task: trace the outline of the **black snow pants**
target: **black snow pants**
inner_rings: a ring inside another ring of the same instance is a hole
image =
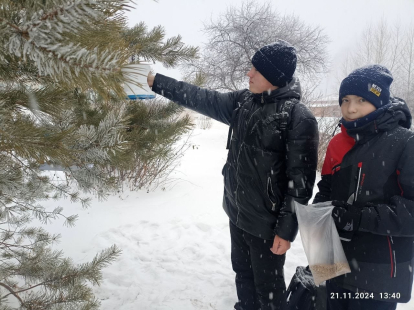
[[[387,302],[379,300],[367,299],[355,299],[352,291],[343,288],[337,285],[331,281],[326,281],[327,295],[327,310],[395,310],[397,306],[397,303],[391,302]]]
[[[231,246],[231,255],[232,267],[236,274],[236,285],[238,301],[235,305],[235,310],[278,310],[283,309],[285,302],[285,296],[286,288],[284,278],[283,268],[285,260],[285,255],[275,255],[270,250],[273,244],[273,240],[265,240],[252,235],[243,231],[230,222]]]

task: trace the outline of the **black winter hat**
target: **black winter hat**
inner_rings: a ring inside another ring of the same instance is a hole
[[[292,78],[296,68],[296,63],[297,59],[296,55],[296,51],[294,47],[288,43],[282,40],[278,40],[274,43],[263,47],[255,53],[252,59],[253,66],[274,86],[282,87],[286,85]]]
[[[378,109],[390,102],[390,86],[393,80],[393,77],[391,73],[386,67],[379,65],[369,65],[357,69],[352,72],[342,81],[339,92],[339,104],[342,105],[342,98],[347,95],[354,95],[362,97],[374,105]]]

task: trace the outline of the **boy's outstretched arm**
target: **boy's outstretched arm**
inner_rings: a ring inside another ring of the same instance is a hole
[[[408,141],[398,164],[398,168],[397,172],[399,185],[401,189],[401,196],[392,196],[389,204],[375,204],[369,203],[362,209],[359,230],[381,235],[400,236],[409,236],[414,237],[414,150],[414,137],[411,137]]]
[[[183,106],[210,117],[225,124],[229,125],[231,121],[233,111],[236,107],[238,98],[245,90],[233,92],[223,93],[211,90],[201,88],[197,86],[168,77],[160,74],[156,74],[155,77],[149,76],[147,80],[149,86],[152,86],[152,90],[156,93]]]

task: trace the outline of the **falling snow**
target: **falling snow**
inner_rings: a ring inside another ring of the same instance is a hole
[[[220,172],[227,156],[225,146],[227,139],[228,127],[214,121],[211,129],[207,130],[196,129],[191,140],[200,147],[188,150],[182,160],[181,164],[171,176],[174,181],[164,189],[160,188],[152,192],[126,192],[103,202],[94,199],[89,209],[85,210],[78,206],[71,205],[65,200],[58,201],[59,205],[66,206],[79,215],[79,220],[75,228],[68,228],[57,222],[47,226],[48,230],[63,235],[58,247],[79,263],[89,261],[97,252],[115,243],[124,250],[120,258],[102,271],[104,279],[100,287],[93,288],[97,297],[102,303],[101,310],[119,309],[126,310],[146,309],[157,310],[177,309],[184,310],[202,310],[206,309],[225,310],[232,309],[237,299],[230,259],[230,242],[228,218],[222,209],[223,180]],[[307,266],[307,261],[299,235],[287,253],[285,268],[285,281],[288,286],[297,266]],[[400,304],[397,310],[412,310],[414,305],[412,301],[407,304]]]

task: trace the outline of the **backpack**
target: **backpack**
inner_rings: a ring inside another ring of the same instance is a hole
[[[326,288],[325,284],[322,284],[317,287],[314,282],[309,266],[306,267],[300,266],[296,268],[296,272],[294,275],[286,292],[286,306],[284,310],[326,310],[327,296]]]
[[[282,132],[284,140],[286,140],[286,130],[290,121],[291,115],[291,111],[294,105],[300,101],[296,98],[287,99],[283,100],[279,106],[278,112],[271,117],[266,120],[270,122],[278,119],[278,129]],[[233,126],[237,112],[241,108],[248,96],[250,96],[249,92],[246,91],[241,94],[238,101],[242,103],[239,107],[233,111],[232,117],[228,134],[227,144],[226,149],[229,149],[232,136]]]

